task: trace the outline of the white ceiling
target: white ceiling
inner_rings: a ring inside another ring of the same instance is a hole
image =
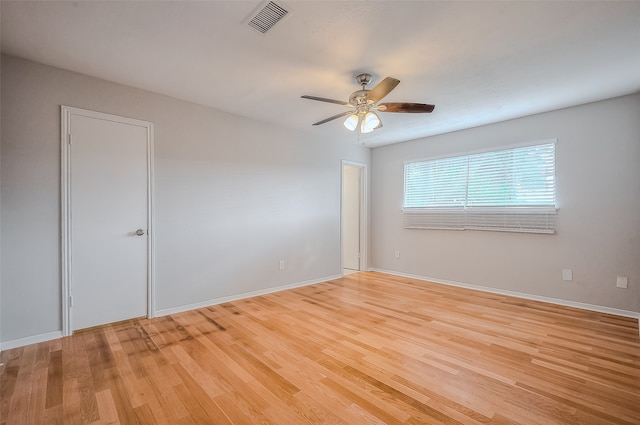
[[[292,12],[264,36],[247,26],[247,21],[264,3],[259,1],[139,2],[94,1],[16,2],[2,0],[1,42],[4,53],[178,98],[282,126],[349,141],[358,141],[372,147],[453,131],[640,91],[640,1],[463,2],[401,1],[276,1]],[[402,82],[385,100],[430,103],[437,105],[433,114],[380,114],[385,127],[360,137],[342,127],[342,118],[314,128],[310,124],[345,110],[343,106],[300,99],[303,94],[346,100],[351,92],[358,89],[353,76],[363,71],[374,74],[372,85],[389,75]]]

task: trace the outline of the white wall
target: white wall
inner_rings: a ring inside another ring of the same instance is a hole
[[[354,144],[335,143],[295,131],[280,128],[182,101],[4,55],[2,65],[2,217],[2,341],[11,341],[61,331],[60,232],[60,104],[150,121],[155,123],[155,210],[157,310],[165,310],[239,294],[340,275],[340,197],[341,159],[369,163],[369,150]],[[279,259],[286,260],[286,270],[279,271]]]
[[[640,94],[637,94],[500,123],[374,149],[372,155],[372,253],[369,264],[374,268],[441,280],[481,286],[636,312],[640,312]],[[537,235],[494,232],[402,229],[403,161],[457,153],[557,137],[557,198],[559,206],[556,235]],[[615,287],[617,275],[629,276],[629,289],[620,289]],[[573,268],[573,282],[562,281],[562,268]],[[400,259],[394,259],[394,250],[401,250]]]

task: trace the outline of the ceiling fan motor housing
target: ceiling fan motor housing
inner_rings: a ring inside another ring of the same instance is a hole
[[[374,102],[370,100],[367,100],[367,95],[370,91],[371,90],[362,89],[364,90],[359,90],[354,92],[350,95],[349,102],[351,104],[357,107],[363,105],[371,104]]]
[[[366,112],[367,109],[366,106],[375,102],[367,100],[367,96],[370,91],[364,88],[371,82],[372,75],[367,73],[361,73],[356,76],[356,80],[358,84],[362,86],[362,89],[356,91],[351,94],[349,99],[349,103],[353,105],[357,108],[359,113]]]

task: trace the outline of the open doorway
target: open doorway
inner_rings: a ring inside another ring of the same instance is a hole
[[[366,233],[365,219],[366,205],[365,198],[366,164],[343,161],[342,166],[342,191],[341,235],[342,267],[344,275],[366,270]]]

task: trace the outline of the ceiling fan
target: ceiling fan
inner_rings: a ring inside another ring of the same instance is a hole
[[[394,78],[387,77],[370,90],[365,88],[371,81],[371,74],[363,73],[356,76],[356,81],[362,88],[351,94],[348,102],[308,95],[301,96],[301,98],[337,104],[349,107],[350,110],[330,117],[312,124],[317,126],[341,117],[348,116],[343,125],[349,130],[354,131],[359,127],[361,133],[369,133],[378,128],[382,127],[382,122],[376,112],[421,113],[430,113],[435,109],[434,105],[419,103],[393,102],[377,103],[391,92],[401,81]]]

